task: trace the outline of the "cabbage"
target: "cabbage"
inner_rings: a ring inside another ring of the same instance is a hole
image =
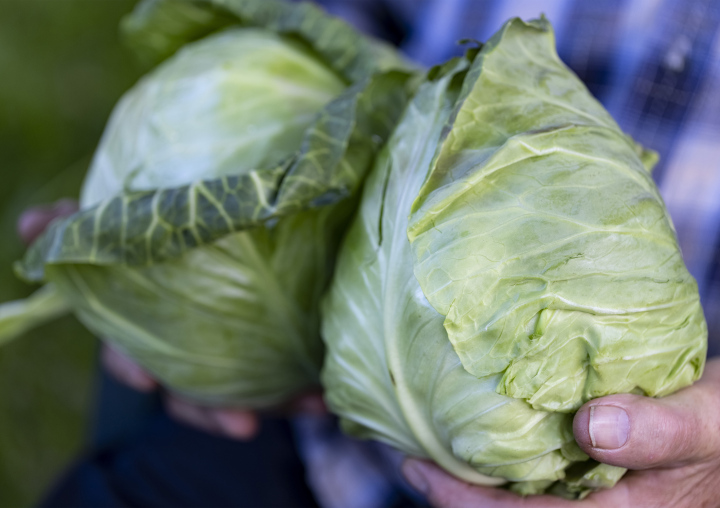
[[[201,403],[248,407],[270,406],[318,382],[323,350],[319,334],[319,301],[331,275],[339,239],[356,203],[355,194],[374,156],[402,110],[409,73],[404,62],[388,47],[363,37],[338,20],[330,18],[311,5],[262,0],[199,2],[167,0],[143,2],[124,23],[125,32],[145,60],[160,64],[127,92],[114,110],[85,180],[80,212],[67,219],[54,222],[18,265],[19,274],[31,281],[44,281],[50,284],[26,302],[9,304],[0,311],[0,341],[71,309],[88,328],[136,360],[168,388]]]
[[[545,19],[525,23],[513,18],[482,48],[432,70],[410,103],[365,184],[360,209],[343,244],[332,286],[322,304],[322,331],[328,349],[322,378],[330,408],[341,416],[343,428],[352,435],[384,441],[412,455],[429,458],[459,478],[483,485],[509,484],[524,495],[546,491],[570,497],[613,484],[623,475],[623,469],[593,462],[578,448],[572,433],[573,413],[591,398],[626,392],[660,397],[690,384],[701,375],[705,357],[707,332],[695,282],[685,268],[671,221],[648,170],[654,155],[636,146],[556,55],[552,30]]]
[[[230,28],[189,44],[143,79],[120,100],[108,124],[85,181],[81,197],[81,208],[91,207],[122,192],[181,186],[196,181],[243,173],[272,165],[291,156],[300,145],[304,134],[319,111],[346,88],[343,79],[292,39],[257,28]]]

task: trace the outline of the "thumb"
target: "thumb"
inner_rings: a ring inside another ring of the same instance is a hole
[[[656,399],[634,395],[613,395],[590,401],[579,410],[574,419],[574,435],[580,447],[591,457],[600,462],[631,469],[644,469],[658,467],[674,467],[707,460],[720,454],[720,441],[717,430],[720,426],[720,383],[704,381],[663,399]]]

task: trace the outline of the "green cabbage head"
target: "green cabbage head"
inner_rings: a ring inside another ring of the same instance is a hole
[[[635,145],[556,55],[551,27],[544,19],[527,23],[513,18],[486,45],[431,71],[413,98],[365,184],[359,212],[340,251],[337,271],[323,306],[323,335],[328,348],[323,375],[329,405],[352,435],[384,441],[412,455],[429,458],[465,481],[488,485],[507,484],[524,495],[546,491],[569,497],[580,496],[592,489],[611,486],[623,475],[623,469],[591,462],[573,440],[573,412],[590,399],[620,392],[660,397],[692,383],[702,374],[707,332],[695,282],[685,268],[671,221],[647,167],[655,158]]]
[[[30,249],[18,270],[26,279],[48,281],[49,285],[23,305],[15,303],[0,310],[0,337],[19,334],[25,327],[71,309],[88,328],[136,360],[169,389],[202,403],[256,407],[268,406],[317,383],[324,348],[319,336],[319,300],[329,281],[339,240],[357,200],[353,197],[378,148],[402,109],[407,73],[391,69],[405,66],[390,49],[362,36],[311,6],[272,1],[196,2],[165,0],[144,2],[124,25],[163,61],[124,95],[112,114],[83,186],[80,213],[54,224]],[[180,43],[176,34],[189,34]]]

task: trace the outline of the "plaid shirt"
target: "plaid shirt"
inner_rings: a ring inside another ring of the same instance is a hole
[[[642,144],[659,152],[661,159],[653,174],[676,227],[679,241],[688,269],[697,280],[709,330],[709,356],[720,355],[720,0],[327,0],[320,0],[327,10],[346,19],[361,29],[396,43],[413,59],[425,65],[437,64],[464,51],[456,42],[464,38],[487,40],[509,17],[536,18],[543,12],[554,25],[559,55],[605,106],[625,131]],[[376,476],[348,475],[343,482],[366,486],[364,499],[355,504],[348,498],[328,506],[367,508],[391,506],[389,482],[378,482]],[[325,467],[340,455],[347,462],[353,454],[343,455],[342,446],[336,441],[334,447],[326,447]],[[309,466],[312,484],[313,471],[323,467],[321,461]],[[336,483],[334,493],[336,499],[343,499]],[[317,434],[311,442],[320,443]],[[306,449],[318,449],[309,443]]]

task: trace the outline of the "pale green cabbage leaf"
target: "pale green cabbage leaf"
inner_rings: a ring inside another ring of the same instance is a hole
[[[363,36],[311,5],[262,0],[207,1],[154,0],[141,3],[123,25],[133,47],[158,65],[122,98],[110,119],[85,182],[78,214],[53,223],[16,267],[26,280],[51,282],[38,297],[0,309],[0,337],[6,340],[34,323],[49,319],[64,309],[72,310],[88,328],[133,358],[169,389],[201,403],[248,407],[267,407],[318,383],[323,347],[319,335],[318,302],[331,276],[338,242],[357,201],[356,193],[376,153],[395,124],[405,102],[413,71],[391,48]],[[48,303],[45,311],[37,313],[38,301]]]
[[[507,483],[524,495],[547,490],[566,497],[582,496],[591,489],[613,486],[625,470],[590,461],[573,440],[572,413],[591,398],[622,391],[660,397],[691,383],[701,375],[705,357],[707,332],[695,282],[684,266],[669,216],[648,171],[655,157],[634,144],[556,55],[551,27],[545,19],[526,23],[514,18],[482,47],[431,72],[412,100],[365,184],[360,211],[341,249],[336,274],[323,306],[323,335],[328,348],[323,375],[329,407],[341,416],[344,429],[356,436],[381,440],[413,455],[430,458],[455,475],[472,483],[491,485]]]

